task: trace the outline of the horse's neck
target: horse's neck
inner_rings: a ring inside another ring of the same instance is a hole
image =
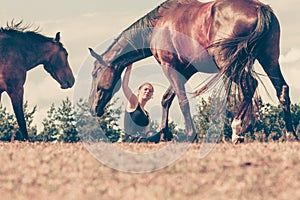
[[[109,48],[102,56],[106,62],[113,65],[117,65],[122,67],[127,66],[135,62],[151,56],[152,54],[150,50],[150,38],[152,34],[153,28],[156,22],[159,17],[158,10],[160,6],[153,10],[143,17],[138,20],[125,30],[119,36],[115,41]]]
[[[107,51],[103,54],[102,55],[105,62],[112,65],[117,66],[123,69],[127,66],[132,64],[133,63],[148,57],[153,55],[152,54],[149,47],[145,46],[146,47],[141,47],[138,41],[129,41],[124,38],[120,37],[116,42],[111,45]]]
[[[22,52],[22,56],[26,58],[26,66],[25,66],[27,71],[32,69],[40,64],[43,64],[46,57],[50,55],[46,53],[50,51],[45,48],[46,44],[47,43],[43,43],[36,41],[27,42],[29,41],[25,38],[20,38],[18,39],[18,43]]]
[[[27,61],[27,67],[26,65],[27,71],[32,69],[41,64],[43,64],[43,55],[38,52],[40,52],[42,51],[34,50],[31,52],[29,52],[29,57],[30,57]]]

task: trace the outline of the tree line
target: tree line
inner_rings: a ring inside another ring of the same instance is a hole
[[[117,107],[118,99],[115,99],[108,104],[105,109],[105,114],[99,118],[91,117],[87,102],[81,100],[75,105],[71,102],[69,98],[65,98],[58,107],[52,104],[47,112],[47,116],[42,122],[43,129],[38,133],[37,127],[34,123],[34,115],[37,110],[36,106],[31,109],[28,108],[28,104],[26,101],[24,105],[25,118],[31,142],[64,142],[68,143],[84,141],[104,141],[115,142],[122,141],[124,133],[119,123],[122,113],[124,109],[122,105]],[[285,123],[282,109],[280,105],[273,105],[265,103],[259,98],[259,110],[256,110],[254,119],[250,122],[250,126],[244,132],[246,142],[258,141],[263,142],[278,141],[282,141],[285,131]],[[200,99],[196,106],[196,112],[193,116],[194,123],[196,128],[197,136],[197,141],[200,142],[206,138],[210,130],[212,125],[211,121],[214,110],[213,100],[209,99]],[[7,111],[6,108],[0,105],[0,141],[22,140],[22,136],[18,128],[15,116]],[[217,136],[219,142],[229,141],[231,137],[231,125],[234,115],[234,109],[227,105],[226,110],[222,114],[221,134]],[[293,125],[298,135],[300,131],[300,105],[292,103],[291,108]],[[175,137],[184,137],[184,130],[180,129],[174,121],[170,121],[169,126],[171,131]],[[159,121],[151,121],[151,130],[154,132],[159,130]],[[214,125],[218,125],[217,121]]]

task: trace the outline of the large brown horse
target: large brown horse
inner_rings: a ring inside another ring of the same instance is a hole
[[[22,27],[22,22],[16,23],[12,23],[12,24],[0,29],[0,98],[3,91],[6,91],[11,100],[14,112],[21,132],[25,140],[28,140],[29,138],[24,117],[23,104],[23,93],[24,89],[23,86],[25,82],[27,71],[41,64],[44,65],[44,69],[60,84],[62,89],[69,88],[73,86],[75,80],[67,59],[68,55],[67,51],[60,42],[60,33],[56,34],[55,38],[46,37],[34,31],[29,31],[26,27]]]
[[[234,143],[241,139],[241,134],[249,124],[249,116],[253,109],[253,98],[258,82],[253,75],[252,67],[255,60],[259,62],[270,79],[277,93],[278,98],[283,107],[284,111],[287,132],[298,139],[292,126],[290,108],[289,87],[283,77],[278,60],[280,53],[280,28],[278,20],[270,7],[256,0],[220,0],[204,3],[194,0],[168,0],[140,19],[123,32],[119,36],[101,56],[90,49],[92,56],[97,59],[94,66],[92,87],[89,99],[91,111],[99,116],[103,114],[105,106],[119,88],[119,82],[121,74],[125,67],[139,60],[153,55],[162,66],[163,70],[171,85],[162,99],[163,110],[162,129],[167,128],[168,110],[175,95],[177,95],[184,118],[188,137],[191,142],[195,136],[195,130],[192,120],[184,86],[187,80],[196,72],[218,72],[215,76],[195,93],[195,95],[201,94],[216,83],[222,76],[225,80],[225,86],[228,96],[235,91],[241,99],[239,108],[232,123],[233,134],[232,139]]]

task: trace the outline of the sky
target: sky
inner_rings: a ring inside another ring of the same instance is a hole
[[[73,100],[73,96],[88,95],[90,88],[89,86],[91,70],[91,66],[86,65],[92,61],[88,51],[88,47],[104,49],[108,46],[110,41],[131,24],[164,1],[162,0],[93,0],[84,1],[80,0],[73,1],[67,0],[54,0],[50,1],[32,0],[21,1],[17,0],[1,0],[0,13],[0,26],[6,26],[6,23],[12,20],[22,20],[26,24],[30,24],[34,27],[39,27],[40,33],[47,36],[54,37],[57,31],[61,32],[61,41],[69,54],[69,62],[75,76],[79,80],[72,89],[62,90],[57,82],[40,66],[28,72],[25,87],[24,99],[28,101],[29,108],[36,106],[38,110],[35,117],[35,122],[39,125],[53,102],[58,107],[62,100],[68,97]],[[280,22],[281,28],[281,50],[280,63],[283,74],[290,87],[290,91],[292,103],[300,103],[300,83],[299,79],[300,75],[300,25],[299,16],[300,5],[297,0],[287,0],[283,1],[273,0],[263,0],[264,3],[268,4],[272,7]],[[143,63],[139,64],[140,70],[149,65],[155,65],[156,71],[149,72],[149,80],[160,80],[155,76],[161,74],[159,66],[155,63],[153,59],[148,59]],[[262,77],[273,100],[268,99],[276,105],[277,102],[274,90],[267,78]],[[157,86],[156,94],[161,93],[160,88],[163,90],[168,83],[158,81],[155,83]],[[2,104],[11,110],[10,102],[6,94],[2,94]],[[86,79],[85,92],[79,91],[80,86],[78,84],[82,83],[82,79]],[[159,103],[160,97],[156,100],[151,109],[159,110]],[[260,87],[259,91],[264,96],[265,90]],[[257,71],[261,70],[257,64]],[[137,85],[140,81],[134,81]]]

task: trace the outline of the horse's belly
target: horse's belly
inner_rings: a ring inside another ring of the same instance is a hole
[[[197,72],[212,73],[218,73],[219,71],[219,69],[215,63],[212,57],[206,52],[201,56],[202,57],[197,58],[191,62],[191,63],[197,71]]]

